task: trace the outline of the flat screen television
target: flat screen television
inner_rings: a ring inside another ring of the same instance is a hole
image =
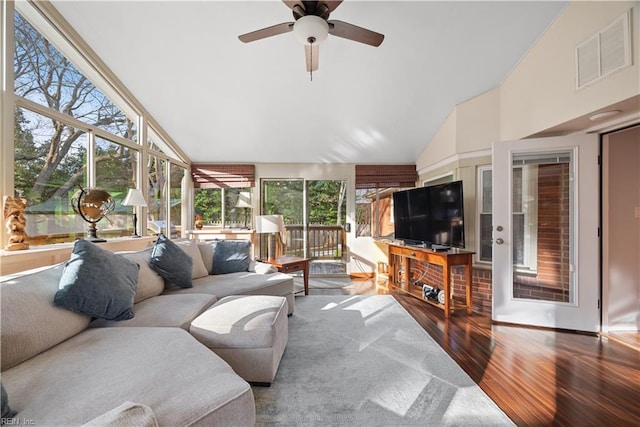
[[[463,219],[464,215],[462,181],[456,181],[436,185],[395,192],[393,196],[394,210],[394,225],[395,239],[401,240],[410,245],[420,245],[426,247],[453,247],[464,248],[465,244]]]

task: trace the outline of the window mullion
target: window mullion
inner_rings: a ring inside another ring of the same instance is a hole
[[[96,186],[96,160],[95,155],[96,151],[95,134],[91,129],[87,134],[87,159],[86,163],[87,169],[87,186],[91,188]]]

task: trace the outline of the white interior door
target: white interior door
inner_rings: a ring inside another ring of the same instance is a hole
[[[599,174],[598,157],[599,147],[597,135],[579,135],[565,137],[499,142],[493,145],[493,201],[492,205],[493,245],[493,321],[574,330],[597,332],[600,327],[599,295],[600,291],[599,258]]]

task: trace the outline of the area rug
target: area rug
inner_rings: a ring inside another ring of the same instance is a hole
[[[346,264],[342,262],[324,261],[317,261],[315,260],[310,262],[310,275],[343,275],[347,272],[346,268]]]
[[[344,288],[352,285],[353,283],[349,277],[341,278],[337,277],[333,278],[329,277],[319,277],[313,278],[313,277],[309,279],[309,287],[312,289],[335,289]]]
[[[390,295],[362,296],[311,296],[297,297],[295,312],[289,319],[289,341],[272,387],[253,387],[256,404],[256,425],[319,426],[406,426],[410,425],[447,426],[493,426],[514,424],[497,406]]]

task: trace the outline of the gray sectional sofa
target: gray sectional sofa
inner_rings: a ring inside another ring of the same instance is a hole
[[[188,333],[191,322],[219,299],[228,295],[273,295],[286,297],[289,315],[294,311],[293,278],[281,273],[259,274],[256,269],[268,270],[268,266],[252,266],[249,271],[212,275],[214,257],[211,243],[176,242],[194,260],[191,268],[192,288],[176,288],[156,273],[150,264],[154,249],[118,254],[139,266],[133,299],[133,318],[122,320],[100,319],[55,305],[66,264],[61,264],[29,274],[20,275],[0,283],[1,321],[1,382],[8,396],[8,402],[19,422],[54,426],[105,425],[114,420],[133,425],[188,426],[195,425],[254,425],[255,407],[251,387],[228,364]]]

